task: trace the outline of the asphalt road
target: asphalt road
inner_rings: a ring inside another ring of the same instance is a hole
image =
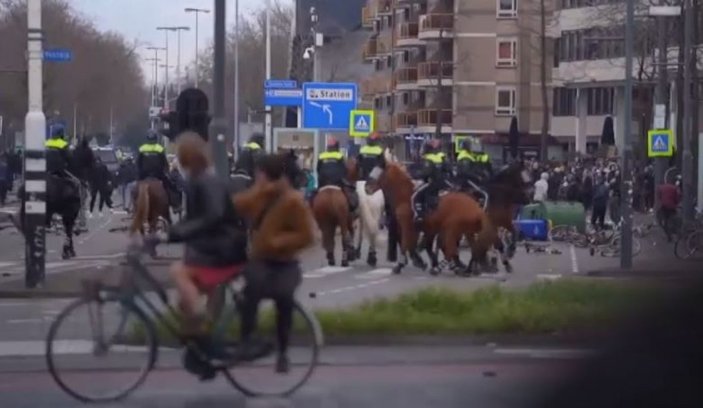
[[[289,399],[249,399],[237,392],[223,378],[204,384],[179,369],[175,353],[162,355],[163,360],[141,388],[128,398],[109,407],[189,408],[206,407],[385,407],[389,406],[418,407],[526,407],[545,390],[561,378],[572,362],[585,356],[584,350],[498,348],[488,346],[437,348],[424,347],[372,347],[330,348],[323,350],[320,365],[308,383]],[[46,372],[39,358],[27,358],[20,360],[0,359],[0,394],[5,408],[63,408],[85,406],[63,394]],[[89,382],[83,389],[94,389],[120,379],[118,373],[92,370],[74,374],[70,379],[84,379]],[[262,381],[275,380],[272,373],[263,375]]]

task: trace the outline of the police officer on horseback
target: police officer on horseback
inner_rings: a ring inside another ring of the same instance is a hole
[[[357,206],[358,201],[355,191],[349,183],[347,179],[347,171],[344,154],[340,150],[339,142],[335,138],[330,138],[327,143],[326,151],[320,154],[318,158],[317,168],[318,180],[318,190],[326,186],[333,185],[340,187],[342,191],[345,195],[350,206],[350,211],[355,211]]]
[[[252,179],[257,160],[263,156],[265,152],[263,147],[264,143],[264,135],[260,133],[255,133],[250,138],[240,153],[237,161],[236,162],[234,171],[235,175],[245,175]]]
[[[462,141],[461,145],[461,149],[457,157],[457,177],[461,188],[468,188],[483,198],[483,202],[484,208],[488,200],[488,194],[482,187],[488,180],[492,173],[492,169],[489,156],[475,147],[471,140],[467,138]]]
[[[412,203],[415,221],[416,225],[421,225],[424,220],[427,205],[430,201],[430,199],[434,200],[442,189],[448,189],[452,187],[446,178],[449,171],[449,167],[444,152],[441,151],[441,146],[440,141],[436,139],[432,139],[425,144],[422,164],[421,177],[424,183],[417,188],[412,197]]]
[[[360,148],[359,154],[357,160],[357,168],[359,176],[359,180],[366,180],[369,178],[370,174],[375,167],[382,164],[383,156],[383,149],[380,144],[380,138],[377,133],[373,132],[369,137],[366,144]]]
[[[148,178],[154,178],[162,182],[169,198],[169,204],[177,210],[180,208],[181,200],[177,198],[179,192],[173,184],[167,175],[169,167],[164,147],[158,143],[158,136],[155,132],[151,131],[147,134],[146,142],[140,146],[137,160],[138,180],[142,181]]]
[[[69,151],[69,145],[65,138],[65,130],[63,126],[56,126],[52,128],[50,138],[45,141],[47,168],[47,172],[75,186],[77,192],[80,192],[80,182],[78,178],[70,172],[71,160],[71,155]]]

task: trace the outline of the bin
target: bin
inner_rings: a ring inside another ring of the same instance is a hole
[[[548,239],[548,222],[543,219],[522,219],[516,221],[515,224],[521,238],[530,240],[545,241]]]
[[[559,226],[563,225],[574,226],[580,232],[585,232],[586,220],[585,209],[581,203],[576,202],[554,201],[556,202],[547,201],[549,202],[537,203],[525,206],[521,212],[520,219],[543,219],[548,220],[551,226]]]

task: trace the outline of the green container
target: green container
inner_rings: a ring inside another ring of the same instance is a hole
[[[577,202],[572,202],[558,201],[554,202],[548,201],[548,202],[531,204],[522,208],[521,215],[521,219],[544,219],[548,220],[551,227],[565,225],[576,227],[578,231],[585,232],[586,222],[585,210],[582,204]]]

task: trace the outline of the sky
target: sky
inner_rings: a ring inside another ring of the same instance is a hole
[[[129,41],[138,40],[141,45],[139,53],[143,60],[154,57],[154,52],[144,49],[149,46],[165,47],[165,32],[156,30],[156,26],[189,26],[191,31],[181,31],[181,69],[184,76],[187,64],[193,62],[195,55],[195,14],[183,11],[186,7],[212,10],[209,14],[199,14],[199,46],[201,50],[213,41],[213,0],[69,0],[73,7],[93,22],[100,31],[115,31],[123,34]],[[177,34],[169,31],[169,65],[175,66],[171,70],[169,76],[175,76],[177,60]],[[245,16],[265,4],[263,0],[240,0],[240,15]],[[233,26],[235,18],[234,8],[235,0],[227,0],[227,23],[228,29]],[[146,79],[150,83],[153,79],[153,71],[152,62],[143,61],[142,66]],[[159,51],[160,64],[164,64],[164,53]],[[164,71],[162,67],[159,71],[159,83],[164,75]]]

